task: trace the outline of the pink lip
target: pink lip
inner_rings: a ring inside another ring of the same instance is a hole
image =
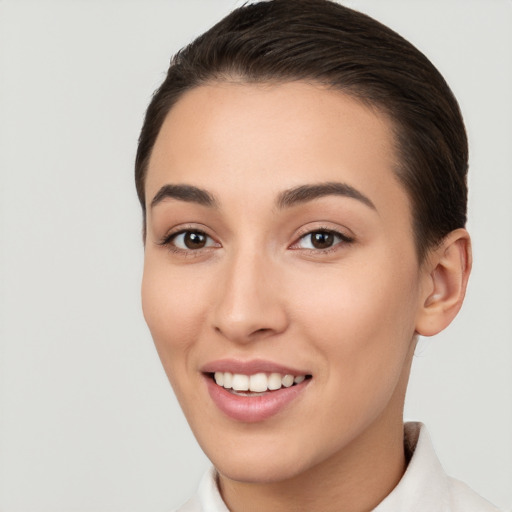
[[[259,359],[255,359],[248,361],[244,361],[233,359],[222,359],[205,364],[201,369],[202,373],[228,372],[249,375],[261,372],[268,373],[281,373],[283,376],[287,374],[297,376],[310,374],[310,372],[295,368],[288,367],[269,361]]]
[[[229,417],[240,422],[253,423],[265,420],[277,414],[288,406],[305,391],[311,379],[307,379],[301,383],[287,388],[283,387],[275,391],[270,391],[257,396],[244,396],[236,395],[216,384],[210,375],[204,375],[205,382],[210,396],[217,407]],[[210,374],[216,371],[229,372],[250,375],[258,372],[287,374],[294,375],[307,375],[307,372],[287,367],[267,361],[259,360],[246,361],[226,360],[221,360],[205,365],[202,369],[203,373]]]

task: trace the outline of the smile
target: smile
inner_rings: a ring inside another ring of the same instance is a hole
[[[299,375],[295,376],[290,374],[273,373],[267,374],[262,372],[249,375],[244,374],[218,371],[214,373],[214,380],[217,385],[238,395],[245,396],[257,396],[270,391],[276,391],[282,388],[287,388],[301,383],[306,379],[307,375]]]
[[[266,373],[260,370],[253,373],[243,373],[224,371],[207,372],[203,373],[204,378],[209,395],[216,407],[226,416],[238,422],[249,423],[255,423],[269,419],[292,406],[305,392],[313,378],[308,374],[279,373],[275,371]]]

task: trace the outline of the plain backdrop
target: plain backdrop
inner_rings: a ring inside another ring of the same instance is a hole
[[[0,511],[73,512],[166,511],[190,496],[208,462],[196,445],[166,379],[141,314],[139,286],[143,255],[140,214],[132,178],[137,136],[150,95],[164,77],[170,55],[236,6],[235,0],[33,0],[0,0]],[[422,341],[415,358],[405,417],[426,422],[444,468],[501,507],[512,507],[512,4],[511,0],[362,0],[344,3],[368,13],[397,30],[426,53],[446,77],[459,100],[467,125],[471,147],[469,228],[473,235],[475,263],[466,304],[453,325],[439,337]]]

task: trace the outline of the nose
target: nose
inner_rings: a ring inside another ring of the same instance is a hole
[[[244,344],[284,332],[288,325],[288,317],[283,299],[284,295],[282,285],[278,276],[279,271],[271,261],[271,258],[253,253],[249,255],[240,255],[226,262],[217,291],[212,323],[214,330],[233,342]]]

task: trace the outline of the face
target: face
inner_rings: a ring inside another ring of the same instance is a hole
[[[198,442],[223,476],[250,482],[276,482],[357,453],[358,446],[384,440],[391,425],[399,425],[422,292],[422,272],[416,256],[408,196],[392,172],[396,165],[391,125],[385,117],[340,92],[308,84],[251,85],[222,83],[199,87],[186,93],[170,111],[154,147],[146,179],[147,229],[142,297],[144,314],[166,372]]]

